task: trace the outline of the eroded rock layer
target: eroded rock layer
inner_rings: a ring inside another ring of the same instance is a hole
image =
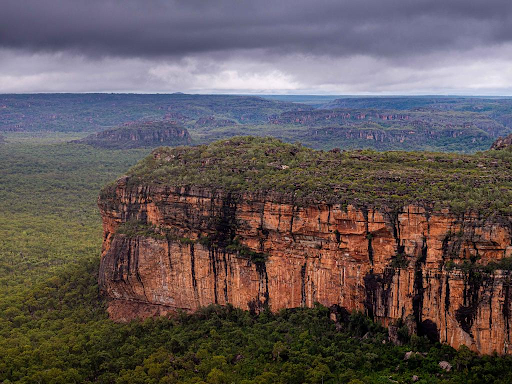
[[[98,148],[117,149],[125,149],[164,146],[172,146],[187,145],[191,143],[191,138],[187,129],[172,121],[157,121],[137,122],[111,129],[95,133],[75,142],[91,145]]]
[[[481,353],[509,353],[511,304],[510,272],[499,268],[482,268],[512,255],[511,219],[481,218],[476,214],[455,215],[447,210],[436,212],[417,206],[407,206],[399,210],[379,209],[331,204],[296,204],[292,196],[273,194],[233,194],[197,188],[176,188],[160,186],[130,186],[126,178],[118,181],[117,186],[99,199],[104,225],[104,241],[100,271],[100,287],[109,299],[109,313],[114,320],[123,321],[135,318],[166,314],[179,309],[189,311],[214,303],[223,305],[228,303],[244,309],[258,311],[267,306],[273,311],[291,307],[312,306],[317,302],[327,306],[338,305],[347,309],[364,311],[386,326],[401,320],[411,323],[419,334],[457,347],[464,344]],[[143,223],[143,227],[125,231],[127,223]]]

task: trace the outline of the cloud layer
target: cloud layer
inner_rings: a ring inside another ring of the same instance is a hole
[[[354,93],[422,93],[511,94],[512,86],[512,2],[499,0],[414,0],[306,1],[302,0],[258,1],[239,0],[193,1],[131,0],[3,0],[0,15],[0,92],[74,91],[193,92]]]

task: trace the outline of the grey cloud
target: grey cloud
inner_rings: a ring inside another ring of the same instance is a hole
[[[371,93],[512,94],[512,0],[182,0],[0,0],[0,92],[87,92],[91,91],[144,92],[301,93],[362,94]]]
[[[132,58],[116,57],[94,58],[63,53],[30,53],[18,50],[0,49],[0,93],[21,92],[158,92],[223,93],[368,94],[453,94],[512,95],[512,68],[509,64],[512,59],[512,43],[497,52],[490,48],[483,48],[461,53],[424,55],[421,59],[405,60],[395,64],[388,59],[359,56],[336,58],[325,56],[307,56],[295,54],[276,56],[265,56],[261,52],[249,51],[236,56],[218,58],[208,55],[178,59],[158,58]]]
[[[335,57],[347,57],[353,55],[365,55],[381,57],[411,56],[433,52],[470,49],[474,47],[506,43],[512,40],[512,2],[497,0],[389,0],[321,1],[301,0],[217,1],[111,0],[3,0],[0,15],[0,47],[45,52],[68,51],[92,56],[165,57],[218,53],[230,56],[241,50],[264,50],[273,55],[290,54],[325,55]]]

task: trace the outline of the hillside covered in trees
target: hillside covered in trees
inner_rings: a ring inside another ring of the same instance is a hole
[[[206,143],[225,138],[242,135],[272,136],[291,143],[298,141],[315,149],[330,149],[336,147],[344,149],[372,148],[378,150],[419,150],[465,152],[469,153],[487,149],[496,138],[512,133],[512,98],[456,97],[346,97],[337,99],[311,96],[265,97],[226,95],[199,95],[177,94],[147,95],[123,94],[40,94],[36,95],[0,95],[0,132],[69,132],[85,134],[101,132],[122,125],[151,121],[170,121],[187,128],[194,143]]]

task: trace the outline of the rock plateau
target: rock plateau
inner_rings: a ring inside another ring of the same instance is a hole
[[[186,145],[191,143],[191,139],[187,129],[172,121],[153,121],[133,123],[99,132],[88,136],[83,139],[77,141],[77,142],[86,144],[101,148],[116,149],[124,149],[148,147],[152,148],[160,146],[171,146]]]
[[[129,174],[104,190],[98,201],[103,220],[104,236],[99,279],[101,290],[109,299],[108,311],[113,320],[122,321],[172,313],[178,310],[193,311],[210,304],[231,305],[257,312],[267,307],[274,312],[284,308],[312,306],[316,303],[364,312],[386,326],[408,323],[414,332],[456,347],[465,345],[481,353],[510,353],[511,299],[511,272],[506,269],[483,267],[512,257],[512,220],[505,215],[481,215],[476,211],[455,212],[448,208],[431,209],[422,204],[409,204],[396,208],[315,200],[298,202],[292,194],[274,191],[238,191],[199,186],[182,186],[143,182]]]

